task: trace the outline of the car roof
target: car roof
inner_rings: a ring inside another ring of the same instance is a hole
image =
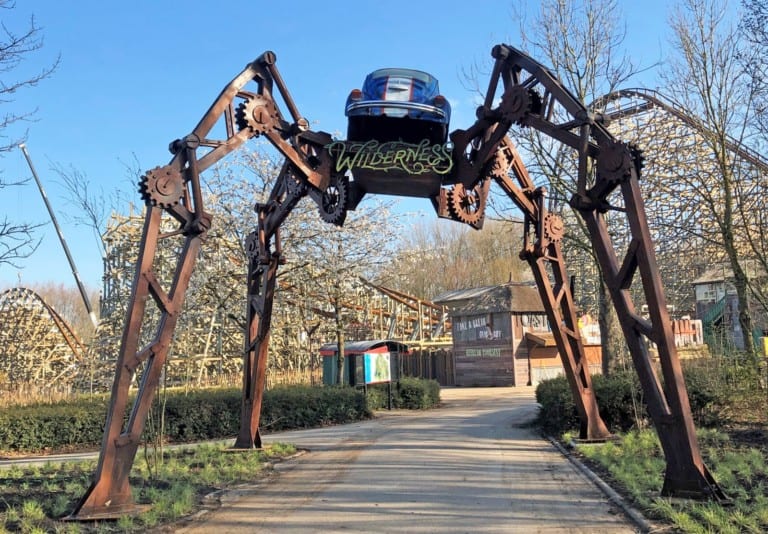
[[[438,80],[429,73],[422,71],[413,69],[401,68],[381,68],[383,69],[378,69],[372,72],[367,76],[370,78],[376,78],[388,76],[406,76],[411,77],[426,83],[436,82]]]

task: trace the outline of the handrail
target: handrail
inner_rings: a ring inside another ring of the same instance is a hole
[[[693,128],[707,135],[713,135],[712,131],[704,123],[678,102],[654,89],[640,88],[629,88],[612,92],[602,96],[593,101],[588,108],[593,109],[598,108],[605,108],[609,102],[627,98],[637,97],[646,100],[646,104],[638,105],[627,105],[604,115],[608,121],[618,118],[639,114],[655,106],[675,116]],[[747,161],[757,166],[763,171],[768,171],[768,160],[756,151],[730,136],[726,136],[726,146]]]

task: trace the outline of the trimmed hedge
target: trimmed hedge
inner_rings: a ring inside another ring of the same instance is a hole
[[[392,407],[398,409],[429,409],[438,406],[440,402],[440,385],[436,380],[405,377],[392,384]],[[387,384],[379,384],[368,387],[368,406],[372,409],[384,409],[388,407],[387,390]]]
[[[611,432],[624,432],[636,426],[644,426],[649,419],[639,380],[634,370],[615,372],[611,376],[593,375],[592,380],[600,414]],[[565,377],[561,376],[540,382],[536,390],[536,399],[541,406],[537,420],[538,424],[544,432],[559,435],[570,430],[579,430],[580,423],[569,385]],[[694,422],[701,426],[710,426],[723,420],[723,410],[726,403],[725,392],[718,390],[708,375],[709,369],[694,365],[686,365],[684,375]]]
[[[19,407],[0,413],[0,451],[35,452],[47,450],[97,447],[101,444],[109,399],[105,397],[91,397],[63,403]],[[371,417],[364,394],[352,388],[293,386],[265,391],[262,408],[261,427],[266,432],[345,423]],[[164,398],[165,408],[164,435],[169,442],[185,442],[226,438],[237,434],[240,425],[241,391],[237,388],[200,390],[186,393],[180,391],[168,391]],[[151,411],[145,431],[145,439],[152,431],[152,419],[160,419],[157,399]]]
[[[263,402],[261,420],[261,428],[267,431],[276,431],[346,423],[371,417],[371,413],[363,393],[354,388],[341,386],[333,387],[286,386],[267,391]]]
[[[85,398],[78,402],[17,407],[0,411],[0,451],[37,451],[45,449],[95,445],[101,443],[106,415],[105,400],[96,398]]]

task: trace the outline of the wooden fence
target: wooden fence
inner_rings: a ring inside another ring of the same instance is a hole
[[[448,349],[414,349],[411,354],[403,355],[399,358],[399,363],[401,376],[413,377],[437,380],[441,386],[451,386],[455,384],[455,373],[454,360],[452,350]]]

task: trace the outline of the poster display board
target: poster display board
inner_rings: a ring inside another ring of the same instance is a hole
[[[382,353],[363,353],[364,371],[364,378],[365,384],[371,384],[391,382],[390,352],[384,352]]]

